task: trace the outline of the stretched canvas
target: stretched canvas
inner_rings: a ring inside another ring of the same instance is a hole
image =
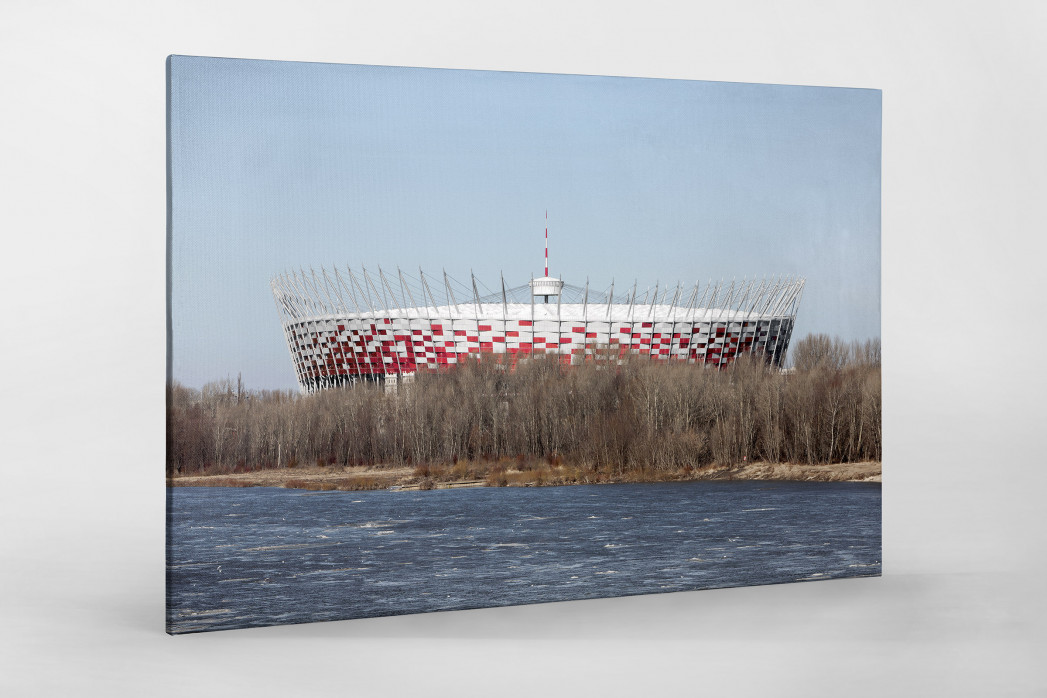
[[[321,64],[173,56],[168,59],[169,322],[167,504],[167,630],[180,633],[459,609],[876,575],[881,574],[880,221],[880,91],[863,89]]]

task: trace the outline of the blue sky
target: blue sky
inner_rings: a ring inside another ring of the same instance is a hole
[[[176,57],[170,58],[170,99],[172,376],[191,387],[240,373],[251,388],[293,388],[297,385],[269,287],[270,277],[289,268],[340,265],[417,269],[467,278],[471,268],[492,289],[501,270],[512,286],[542,273],[545,213],[549,210],[550,272],[570,283],[647,285],[787,274],[808,277],[794,337],[818,331],[852,340],[880,336],[880,160],[881,94],[879,90]]]

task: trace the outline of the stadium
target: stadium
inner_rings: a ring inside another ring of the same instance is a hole
[[[578,287],[548,275],[548,265],[545,276],[508,288],[503,277],[495,291],[483,284],[471,271],[468,285],[447,275],[411,274],[348,269],[292,270],[272,278],[271,286],[299,384],[305,393],[362,381],[399,381],[421,370],[445,370],[478,355],[493,354],[511,370],[522,359],[535,354],[555,354],[566,364],[604,358],[622,360],[629,354],[664,361],[681,361],[723,368],[744,353],[756,354],[777,368],[783,365],[804,285],[803,278],[778,278],[655,287],[639,291],[639,287],[594,289],[588,282]]]

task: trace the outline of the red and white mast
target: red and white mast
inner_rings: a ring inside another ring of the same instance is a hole
[[[546,209],[545,216],[546,220],[545,235],[545,271],[544,276],[549,278],[548,251],[548,213]]]
[[[549,276],[548,255],[548,211],[546,210],[545,215],[546,219],[545,236],[545,259],[544,276],[538,279],[532,279],[530,283],[532,290],[532,296],[540,296],[544,297],[545,302],[549,303],[549,297],[554,295],[559,296],[564,285],[563,281],[559,279],[555,279]]]

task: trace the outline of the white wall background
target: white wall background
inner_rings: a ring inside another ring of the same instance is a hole
[[[359,695],[885,695],[1043,695],[1047,690],[1047,605],[1041,592],[1047,570],[1047,527],[1042,507],[1047,471],[1040,433],[1045,387],[1042,265],[1047,252],[1042,199],[1047,187],[1046,5],[1035,2],[657,2],[405,3],[309,2],[6,2],[0,19],[0,290],[5,315],[0,340],[0,692],[9,695],[302,695],[326,691]],[[885,452],[884,578],[667,595],[263,629],[170,638],[163,635],[164,123],[164,58],[168,53],[278,59],[883,88],[883,304]]]

